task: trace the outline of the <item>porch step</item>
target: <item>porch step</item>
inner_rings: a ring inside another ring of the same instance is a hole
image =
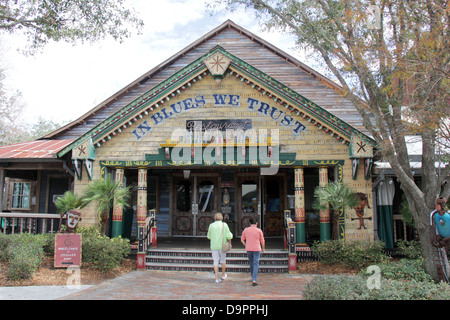
[[[153,270],[189,271],[198,271],[213,272],[213,262],[210,250],[168,249],[155,249],[148,250],[146,257],[146,270]],[[273,273],[288,272],[288,254],[286,251],[274,250],[268,250],[260,256],[259,272],[264,273]],[[227,272],[249,272],[249,268],[247,254],[244,250],[232,250],[227,253]]]

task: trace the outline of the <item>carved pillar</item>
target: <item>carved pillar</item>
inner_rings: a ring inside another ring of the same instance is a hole
[[[295,176],[295,212],[296,234],[296,243],[299,244],[306,245],[306,240],[305,221],[306,223],[305,214],[305,207],[304,184],[304,168],[297,168],[294,170]]]
[[[112,237],[115,237],[122,236],[123,232],[123,207],[116,204],[116,199],[114,199],[113,213],[112,222]],[[124,169],[122,168],[117,168],[116,170],[115,177],[115,181],[119,183],[120,187],[124,187]]]
[[[138,235],[138,239],[143,239],[138,241],[137,264],[137,270],[145,270],[145,247],[143,238],[145,237],[146,230],[146,226],[145,222],[147,215],[147,169],[138,169],[138,178],[137,211]]]
[[[321,242],[323,242],[331,239],[330,234],[331,234],[330,229],[330,213],[329,209],[325,209],[320,211],[320,238]],[[326,167],[323,167],[319,168],[319,186],[323,188],[324,187],[328,184],[328,168]]]

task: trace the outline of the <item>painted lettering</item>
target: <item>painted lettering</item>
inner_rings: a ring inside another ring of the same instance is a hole
[[[164,115],[166,119],[172,116],[173,114],[173,113],[169,111],[169,115],[168,113],[167,115],[166,108],[162,109],[161,111]]]
[[[285,115],[283,119],[281,120],[280,124],[284,126],[290,126],[292,121],[293,121],[293,117],[289,115]]]
[[[228,95],[217,94],[213,94],[213,96],[215,99],[215,105],[218,106],[224,106],[225,104],[225,100],[227,96]]]
[[[181,113],[182,111],[182,107],[181,103],[183,102],[177,102],[177,103],[170,105],[170,106],[175,113]]]
[[[268,114],[268,110],[270,107],[271,106],[266,103],[262,102],[261,102],[259,110],[258,108],[258,112],[259,112],[266,115],[267,116]]]
[[[284,112],[274,107],[272,107],[272,111],[270,115],[272,119],[276,121],[279,120],[282,115],[283,113],[284,115]],[[274,113],[278,112],[276,111],[280,112],[278,113],[278,117],[274,117]]]
[[[192,98],[188,98],[188,99],[183,100],[183,103],[185,107],[185,110],[187,110],[195,108],[196,106],[197,105],[193,104]]]
[[[155,125],[161,122],[165,119],[161,114],[160,112],[157,112],[150,117],[154,120],[155,124]]]
[[[229,101],[229,105],[232,106],[239,106],[240,104],[240,96],[236,95],[230,95],[229,98],[230,98]]]
[[[203,95],[199,96],[198,95],[195,99],[195,101],[197,105],[196,107],[203,107],[206,103],[206,101]]]
[[[299,135],[301,133],[298,131],[306,131],[306,127],[298,121],[295,122],[296,127],[293,131],[294,136],[295,135]]]
[[[151,130],[151,127],[149,126],[147,121],[145,121],[140,125],[139,125],[137,129],[136,129],[132,132],[136,137],[138,140],[149,131]]]
[[[250,109],[254,109],[254,105],[257,106],[258,106],[259,102],[258,100],[250,98],[249,97],[247,101],[249,104],[248,108]]]

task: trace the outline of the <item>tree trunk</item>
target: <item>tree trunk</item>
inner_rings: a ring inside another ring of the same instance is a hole
[[[434,226],[430,225],[430,215],[434,208],[429,208],[424,204],[419,207],[420,213],[411,211],[416,220],[416,225],[419,236],[424,260],[424,264],[425,272],[429,274],[435,281],[441,280],[439,274],[439,270],[440,268],[437,264],[437,255],[436,257],[437,249],[432,244],[432,239],[435,234]],[[416,203],[415,209],[418,208]]]
[[[101,213],[101,234],[103,237],[106,233],[106,230],[109,217],[109,210],[105,210],[105,211]]]

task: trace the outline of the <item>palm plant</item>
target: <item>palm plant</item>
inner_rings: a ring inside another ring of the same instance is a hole
[[[63,214],[71,210],[75,209],[79,207],[82,207],[82,199],[76,194],[75,194],[71,191],[66,191],[63,195],[63,196],[57,198],[55,202],[55,205],[57,209],[60,214]]]
[[[130,187],[122,187],[119,182],[115,182],[110,175],[107,175],[104,180],[93,180],[88,186],[83,195],[83,204],[86,205],[94,201],[98,202],[97,210],[98,210],[101,223],[101,235],[105,235],[107,223],[109,218],[110,209],[115,205],[122,207],[128,206],[127,200],[128,200],[130,193]]]
[[[337,224],[339,211],[348,207],[354,207],[359,204],[359,200],[353,190],[346,185],[341,183],[333,182],[329,182],[325,187],[320,186],[316,187],[314,193],[315,200],[313,203],[313,208],[317,210],[324,210],[328,209],[327,203],[329,204],[330,210],[334,210],[333,221],[333,238],[338,240],[338,231]]]

